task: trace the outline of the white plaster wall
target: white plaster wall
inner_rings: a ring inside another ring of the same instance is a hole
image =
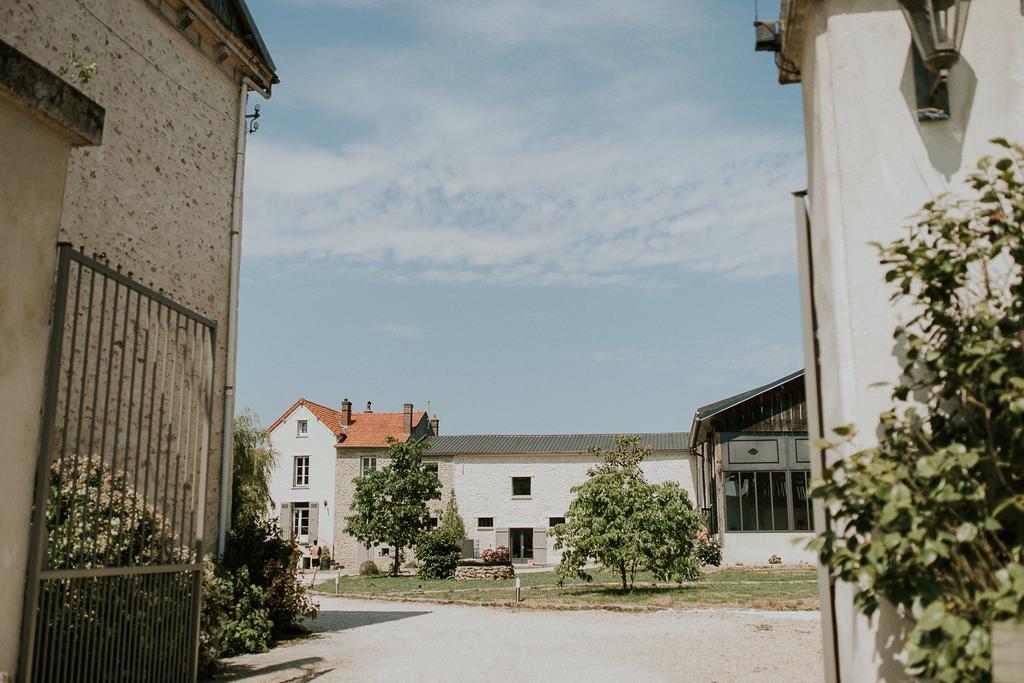
[[[275,506],[271,514],[279,518],[282,502],[315,502],[319,504],[319,513],[317,539],[321,547],[329,548],[334,558],[335,472],[336,438],[333,432],[324,425],[304,406],[300,406],[270,433],[271,441],[277,453],[277,463],[270,480],[271,496]],[[306,488],[293,486],[294,456],[310,456],[310,484]],[[297,427],[300,420],[308,420],[308,436],[299,437]],[[314,539],[310,537],[302,546],[304,554],[308,554],[308,545]]]
[[[768,565],[771,555],[779,555],[783,565],[817,564],[817,556],[815,552],[806,549],[806,544],[815,536],[811,533],[762,532],[757,533],[725,532],[726,541],[723,547],[723,567],[740,563],[747,565]]]
[[[455,489],[458,497],[460,511],[466,523],[467,536],[477,541],[481,550],[496,546],[496,530],[477,530],[477,517],[494,517],[494,529],[525,527],[537,529],[548,528],[549,517],[564,517],[574,496],[570,488],[586,481],[588,469],[599,461],[591,454],[544,454],[540,455],[455,455],[453,464]],[[654,454],[643,462],[644,472],[650,482],[677,481],[694,499],[695,458],[684,452]],[[532,478],[531,495],[528,499],[513,498],[511,492],[511,478],[522,476]],[[547,563],[557,563],[558,558],[553,549],[553,539],[548,536]]]
[[[45,386],[44,381],[56,263],[56,242],[71,141],[28,109],[0,94],[0,202],[0,232],[5,246],[0,251],[0,433],[4,434],[4,476],[0,485],[0,516],[4,521],[0,535],[0,680],[5,672],[13,674],[17,664],[31,518]]]
[[[859,447],[872,445],[878,416],[889,404],[886,388],[869,389],[873,382],[896,379],[899,369],[893,350],[892,331],[908,311],[888,302],[891,291],[883,281],[884,270],[870,241],[891,242],[923,202],[944,191],[958,189],[965,174],[982,155],[997,151],[986,141],[997,136],[1024,141],[1024,24],[1020,3],[1009,0],[972,1],[961,63],[951,69],[951,121],[919,123],[914,114],[913,76],[909,63],[910,35],[904,19],[893,0],[827,0],[808,3],[810,18],[802,65],[811,229],[810,249],[814,262],[813,290],[817,309],[821,392],[819,396],[826,429],[851,422],[859,426]],[[872,623],[857,614],[852,605],[853,587],[841,584],[836,587],[836,629],[841,679],[850,681],[903,679],[899,663],[880,653],[901,630],[897,619],[885,610]]]

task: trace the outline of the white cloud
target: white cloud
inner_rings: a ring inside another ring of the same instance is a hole
[[[324,256],[345,265],[376,268],[390,278],[469,283],[564,285],[649,285],[682,270],[759,277],[792,271],[792,210],[789,195],[803,176],[802,150],[751,123],[732,131],[719,124],[713,92],[696,90],[676,72],[686,66],[659,61],[673,27],[693,11],[668,12],[676,3],[621,3],[617,2],[553,3],[533,1],[493,3],[448,2],[420,6],[421,20],[430,39],[402,47],[338,46],[310,55],[290,84],[290,98],[340,121],[356,122],[358,131],[333,148],[253,136],[247,163],[247,255],[258,257]],[[609,57],[615,27],[640,30],[641,58]],[[520,53],[507,45],[524,40],[551,40],[570,32],[579,44]]]

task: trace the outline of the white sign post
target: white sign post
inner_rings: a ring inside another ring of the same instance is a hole
[[[521,594],[521,578],[517,576],[514,581],[515,593],[515,599],[517,603],[522,601]]]

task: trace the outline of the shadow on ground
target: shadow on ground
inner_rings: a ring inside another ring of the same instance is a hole
[[[238,663],[226,664],[212,680],[221,681],[262,680],[274,674],[284,674],[288,677],[276,678],[276,680],[296,683],[312,681],[334,670],[324,665],[321,657],[300,658],[263,666],[256,666]]]
[[[358,611],[336,610],[321,610],[316,619],[304,622],[305,626],[315,633],[333,632],[362,627],[429,614],[430,611],[417,610],[395,611]]]

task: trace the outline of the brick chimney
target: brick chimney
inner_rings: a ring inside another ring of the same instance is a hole
[[[411,434],[412,430],[413,410],[413,403],[405,403],[403,407],[403,422],[404,434],[407,435]]]
[[[363,412],[368,413],[372,413],[372,403],[371,401],[367,401],[365,411]]]
[[[434,414],[429,421],[431,430],[434,436],[439,435],[439,420],[436,414]]]
[[[341,404],[341,424],[346,427],[352,424],[351,416],[352,410],[352,404],[346,397]]]

